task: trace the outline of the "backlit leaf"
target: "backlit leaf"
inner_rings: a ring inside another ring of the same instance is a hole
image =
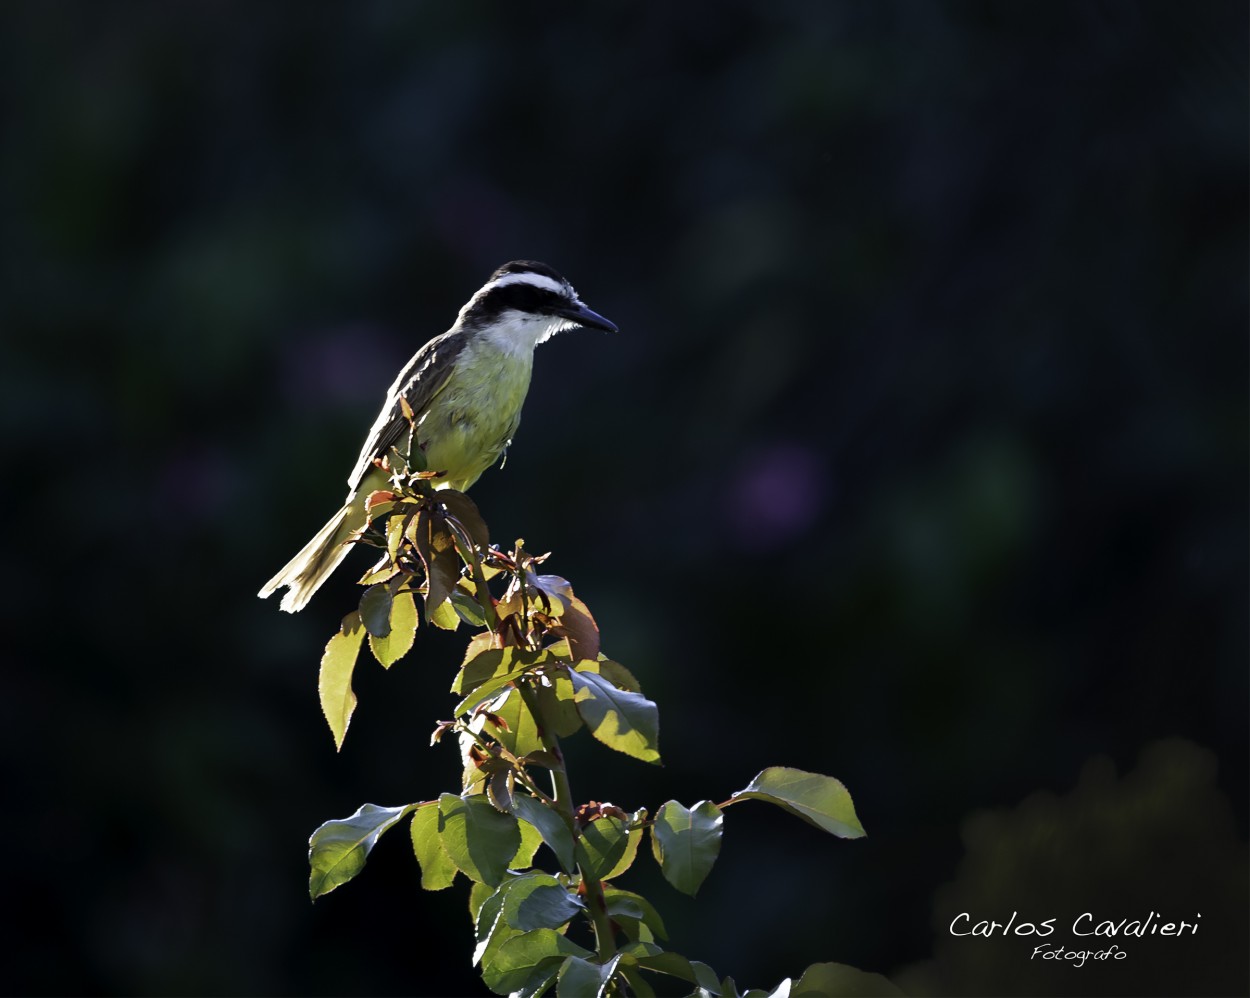
[[[513,754],[519,757],[530,757],[533,753],[542,751],[543,745],[534,717],[526,707],[519,691],[515,689],[508,690],[504,699],[491,705],[492,712],[504,723],[499,726],[488,720],[489,732]]]
[[[369,638],[370,649],[375,657],[384,667],[388,668],[407,653],[414,643],[419,620],[414,598],[412,592],[399,592],[394,595],[391,605],[389,622],[390,628],[387,637],[376,637],[371,634]]]
[[[621,948],[622,959],[627,960],[643,968],[677,977],[704,989],[714,995],[722,993],[721,983],[710,966],[698,961],[692,961],[680,954],[664,951],[654,944],[640,943],[631,943]]]
[[[385,638],[390,632],[391,628],[390,616],[393,594],[389,586],[379,584],[368,587],[362,596],[359,605],[359,610],[362,622],[366,630],[371,637]]]
[[[309,839],[310,895],[314,900],[355,877],[364,866],[368,855],[381,835],[417,806],[383,807],[366,803],[355,813],[347,819],[329,821],[320,826]]]
[[[321,707],[334,737],[336,749],[341,749],[348,725],[357,703],[357,699],[351,687],[351,678],[365,632],[358,610],[343,617],[340,629],[328,642],[321,660],[318,685]]]
[[[590,960],[572,956],[567,957],[562,965],[558,975],[557,998],[598,998],[605,993],[608,984],[616,970],[621,957],[617,954],[605,964],[600,964]]]
[[[489,532],[476,505],[471,498],[461,492],[448,489],[439,491],[439,499],[449,515],[455,518],[465,530],[473,542],[484,551],[489,545]]]
[[[515,816],[497,811],[482,794],[465,798],[443,793],[439,801],[439,809],[442,815],[440,836],[444,849],[458,868],[472,879],[496,886],[500,884],[511,860],[521,844],[521,837]]]
[[[640,830],[636,830],[631,834],[625,822],[613,816],[601,816],[590,822],[582,828],[578,843],[578,857],[586,876],[603,881],[621,873],[632,863],[641,834]]]
[[[667,939],[666,928],[657,910],[642,895],[608,886],[604,892],[606,907],[609,914],[616,921],[623,924],[628,920],[643,923],[656,938]]]
[[[410,827],[410,835],[415,855],[421,870],[421,885],[426,890],[435,891],[444,889],[453,883],[458,868],[443,847],[439,833],[440,811],[436,803],[431,803],[415,809]]]
[[[480,606],[475,599],[459,586],[450,592],[450,601],[460,619],[471,627],[480,628],[485,626],[485,617]]]
[[[520,832],[521,840],[520,846],[508,864],[510,870],[517,871],[525,870],[533,866],[533,858],[539,847],[544,843],[539,830],[532,825],[523,821],[518,821],[518,828]]]
[[[460,618],[450,600],[446,600],[430,612],[427,603],[427,618],[429,623],[443,630],[454,631],[459,627]]]
[[[532,975],[541,971],[544,965],[560,963],[567,956],[590,958],[594,954],[568,940],[565,936],[552,929],[537,929],[511,938],[501,946],[489,961],[483,961],[483,982],[496,994],[506,995],[523,986]]]
[[[785,767],[772,767],[759,773],[747,787],[733,795],[733,800],[758,799],[773,803],[829,833],[845,838],[863,838],[865,832],[854,810],[851,796],[842,783],[835,778]]]
[[[578,670],[568,673],[575,690],[574,702],[579,714],[596,739],[616,750],[646,762],[657,763],[661,760],[658,748],[658,710],[655,704],[639,694],[619,689],[601,676],[589,671]]]
[[[513,796],[513,807],[515,815],[522,820],[522,824],[534,827],[541,835],[542,840],[554,853],[561,868],[566,872],[573,873],[575,868],[574,853],[574,842],[568,824],[555,810],[528,794],[518,793]]]
[[[666,880],[680,891],[693,896],[714,865],[720,849],[723,827],[723,815],[714,803],[703,801],[690,810],[675,801],[669,801],[660,808],[651,827],[651,836],[653,852]]]
[[[597,659],[600,652],[600,632],[594,619],[585,603],[569,592],[565,608],[558,621],[558,631],[567,636],[574,659]]]

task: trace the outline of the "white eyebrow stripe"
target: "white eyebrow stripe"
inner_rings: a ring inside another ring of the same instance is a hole
[[[526,284],[562,295],[568,293],[568,287],[547,276],[530,272],[508,274],[487,284],[479,291],[478,295],[484,294],[493,288],[516,284]]]

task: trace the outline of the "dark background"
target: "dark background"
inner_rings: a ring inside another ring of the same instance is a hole
[[[630,763],[581,736],[569,744],[576,793],[632,807],[725,798],[768,764],[836,774],[853,792],[869,838],[842,843],[761,804],[732,808],[719,865],[696,901],[675,894],[645,865],[625,883],[654,897],[679,951],[765,988],[821,959],[887,973],[915,993],[1245,993],[1247,986],[1247,13],[1244,3],[906,3],[443,4],[30,3],[1,8],[0,405],[5,474],[3,759],[7,992],[131,994],[479,994],[463,888],[423,895],[402,829],[380,844],[362,878],[311,907],[306,897],[306,836],[365,801],[396,805],[455,787],[455,749],[426,747],[464,638],[429,634],[389,673],[362,663],[357,717],[338,756],[316,704],[316,663],[366,561],[352,562],[295,618],[253,593],[341,503],[344,477],[393,373],[505,259],[547,260],[622,332],[566,334],[541,349],[523,425],[503,471],[490,471],[473,490],[496,539],[546,550],[599,618],[606,650],[636,672],[662,710],[664,770]],[[1083,970],[1029,959],[1033,940],[954,940],[949,918],[1143,918],[1149,910],[1204,923],[1192,940],[1121,940],[1129,959]]]

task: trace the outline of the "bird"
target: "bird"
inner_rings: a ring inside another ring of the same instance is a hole
[[[583,304],[571,284],[552,267],[535,261],[515,260],[500,266],[460,310],[452,327],[423,345],[398,374],[348,476],[349,492],[342,506],[316,534],[257,594],[264,599],[286,586],[280,609],[293,613],[302,609],[346,556],[355,538],[368,521],[365,503],[371,493],[388,487],[390,472],[379,464],[395,445],[406,449],[409,434],[414,431],[434,488],[465,491],[505,453],[518,427],[530,382],[535,348],[561,331],[582,326],[617,333],[616,325]]]

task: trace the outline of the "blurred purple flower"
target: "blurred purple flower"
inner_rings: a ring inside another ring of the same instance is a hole
[[[791,441],[775,443],[757,452],[738,472],[726,491],[726,516],[739,544],[757,551],[773,550],[813,528],[829,493],[828,477],[822,457],[809,446]]]

